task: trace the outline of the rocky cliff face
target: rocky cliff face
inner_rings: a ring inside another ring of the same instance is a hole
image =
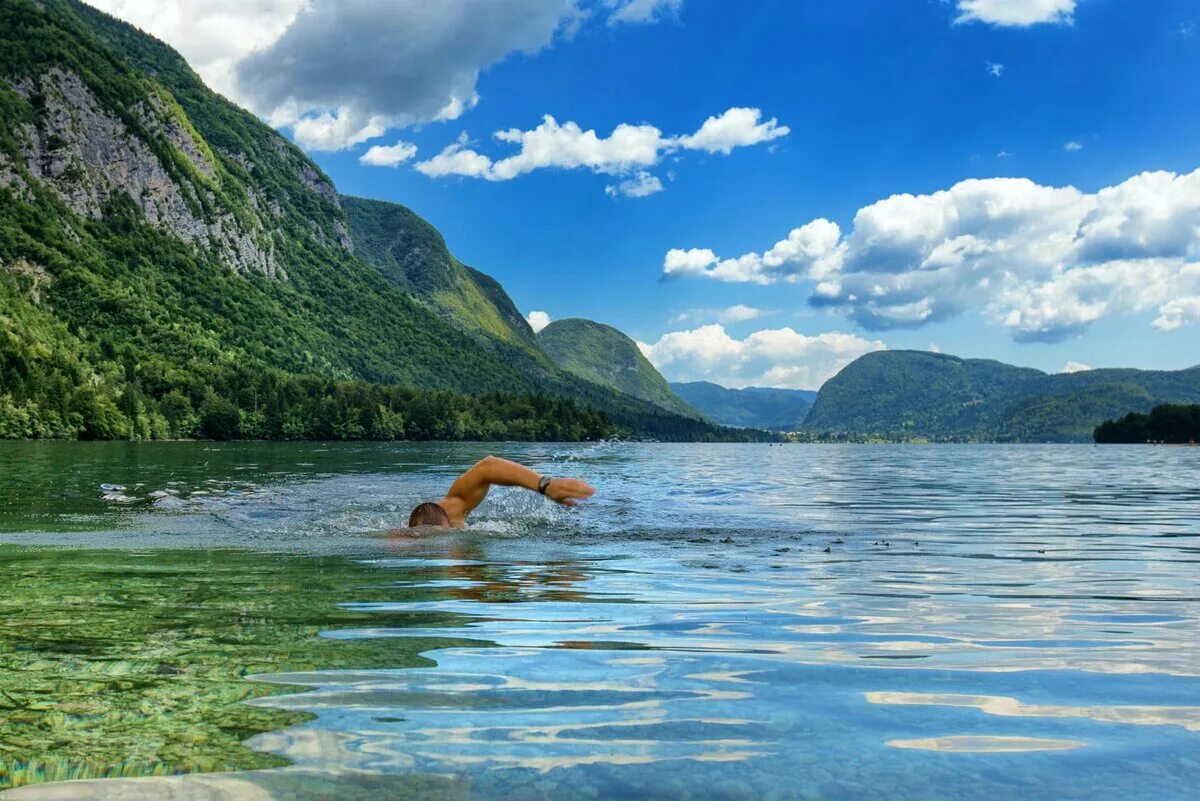
[[[156,94],[126,112],[126,120],[107,110],[80,76],[56,67],[36,77],[23,77],[8,84],[37,111],[35,122],[23,124],[16,132],[26,174],[50,190],[75,213],[98,220],[113,192],[122,193],[140,207],[149,224],[170,230],[182,240],[216,253],[222,263],[240,272],[257,271],[273,277],[285,277],[277,261],[268,228],[260,212],[239,220],[230,210],[204,212],[221,208],[216,194],[220,179],[213,155],[205,143],[190,128],[182,114]],[[31,188],[12,161],[0,162],[0,183],[13,187],[19,197],[28,199]]]

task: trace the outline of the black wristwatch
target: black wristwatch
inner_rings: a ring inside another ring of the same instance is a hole
[[[537,489],[540,494],[545,495],[548,488],[553,479],[552,477],[546,475],[542,475],[539,480]]]

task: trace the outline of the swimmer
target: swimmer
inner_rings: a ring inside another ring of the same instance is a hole
[[[575,506],[578,500],[589,498],[595,491],[593,487],[578,479],[543,476],[522,465],[489,455],[461,475],[451,486],[445,498],[436,503],[426,502],[415,507],[410,514],[409,527],[464,528],[467,516],[482,503],[492,486],[518,486],[537,492],[562,505]]]

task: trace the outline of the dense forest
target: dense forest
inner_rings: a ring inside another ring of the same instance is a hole
[[[477,395],[295,374],[260,365],[209,365],[193,363],[181,368],[126,346],[99,363],[107,369],[99,375],[64,351],[27,346],[12,334],[0,334],[0,438],[159,439],[482,440],[586,441],[612,437],[647,437],[669,441],[748,441],[771,437],[763,433],[720,428],[696,419],[617,408],[615,418],[573,400],[542,395],[488,392]]]
[[[1093,438],[1097,444],[1141,444],[1150,443],[1173,444],[1194,444],[1200,442],[1200,405],[1172,405],[1164,404],[1153,408],[1148,414],[1132,412],[1116,420],[1109,420],[1096,427]]]

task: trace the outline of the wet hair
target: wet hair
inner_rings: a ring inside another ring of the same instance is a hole
[[[410,528],[414,528],[426,526],[449,527],[450,521],[446,511],[437,503],[426,502],[420,504],[413,509],[410,515],[408,524]]]

